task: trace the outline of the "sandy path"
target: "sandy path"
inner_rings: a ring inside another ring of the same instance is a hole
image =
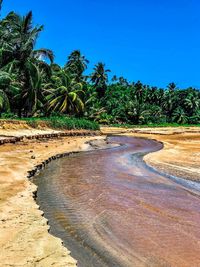
[[[162,142],[164,144],[164,148],[157,152],[151,153],[145,156],[144,159],[149,165],[163,172],[180,177],[193,180],[200,181],[200,128],[196,127],[160,128],[145,128],[129,129],[109,127],[102,127],[101,129],[103,133],[107,134],[112,133],[122,134],[139,137],[142,137],[150,139],[155,139]]]
[[[102,138],[104,137],[64,137],[57,139],[50,139],[41,141],[37,140],[32,140],[20,142],[16,144],[7,144],[0,146],[0,223],[0,266],[36,266],[40,267],[53,266],[76,266],[76,261],[69,255],[69,251],[62,246],[61,240],[47,233],[49,228],[46,221],[33,198],[33,193],[37,188],[27,178],[27,171],[31,170],[36,165],[54,155],[70,151],[77,151],[86,148],[85,142],[92,139]],[[32,135],[35,130],[31,130]],[[36,134],[39,132],[36,129]],[[20,136],[20,131],[17,132]]]

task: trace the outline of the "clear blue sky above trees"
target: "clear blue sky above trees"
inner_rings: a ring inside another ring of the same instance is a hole
[[[4,0],[2,15],[4,15],[11,10],[24,14],[31,10],[33,11],[35,23],[44,25],[45,29],[39,38],[38,47],[46,47],[54,50],[56,57],[56,62],[62,65],[66,62],[67,55],[74,49],[80,49],[85,56],[90,60],[89,72],[96,62],[101,61],[105,62],[108,68],[112,70],[113,75],[121,76],[135,81],[140,80],[144,83],[165,87],[170,82],[174,81],[180,87],[184,87],[193,86],[200,87],[200,2],[196,0],[94,0],[24,0]]]

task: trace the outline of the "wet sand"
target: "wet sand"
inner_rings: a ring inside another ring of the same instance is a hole
[[[107,267],[134,267],[147,267],[196,267],[200,266],[200,212],[200,197],[190,189],[183,186],[148,168],[142,159],[144,154],[162,149],[162,143],[151,140],[122,136],[109,138],[111,142],[123,144],[123,146],[107,150],[81,153],[56,161],[48,166],[39,176],[35,177],[34,181],[39,185],[38,200],[52,227],[51,232],[61,238],[66,246],[72,251],[72,256],[78,260],[80,267]]]
[[[177,176],[182,178],[191,180],[196,181],[200,181],[200,127],[180,127],[172,128],[174,127],[152,128],[142,128],[128,129],[112,127],[102,127],[101,131],[105,134],[118,134],[139,137],[143,137],[149,139],[154,139],[159,141],[164,144],[164,148],[157,152],[148,154],[144,158],[145,162],[149,165],[158,170],[166,174]]]
[[[33,194],[36,190],[36,186],[27,179],[27,173],[43,161],[57,154],[73,151],[85,150],[89,147],[84,143],[90,140],[103,137],[72,137],[68,137],[38,140],[26,140],[13,144],[6,144],[0,146],[0,236],[0,267],[11,266],[31,266],[43,267],[52,266],[59,267],[63,266],[68,267],[76,266],[76,261],[70,256],[70,252],[62,245],[62,241],[48,233],[49,227],[47,224],[47,220],[43,217],[43,213],[33,199]],[[1,134],[8,136],[19,136],[28,135],[49,134],[55,132],[50,129],[37,130],[31,129],[12,129],[8,130],[1,130]]]
[[[47,233],[48,228],[46,219],[42,216],[43,212],[39,210],[33,199],[33,192],[37,189],[27,178],[27,172],[46,159],[57,154],[75,150],[88,149],[88,145],[84,144],[86,140],[91,140],[91,137],[87,138],[75,137],[60,138],[37,140],[25,140],[22,142],[14,144],[7,144],[0,146],[0,156],[1,160],[0,169],[1,174],[0,179],[0,266],[37,266],[41,267],[48,266],[75,266],[76,261],[69,256],[69,251],[63,247],[60,240]],[[164,171],[174,174],[179,174],[196,180],[199,168],[199,158],[200,151],[198,130],[192,129],[193,133],[189,133],[186,139],[185,134],[175,135],[171,134],[167,137],[163,133],[168,133],[168,129],[162,128],[162,136],[158,130],[148,128],[148,133],[127,133],[131,135],[144,136],[147,138],[156,138],[162,141],[166,138],[164,150],[148,155],[144,158],[147,162]],[[11,121],[9,126],[6,122],[1,122],[0,127],[0,138],[4,139],[11,136],[29,136],[41,134],[60,132],[50,129],[33,129],[26,125],[13,125]],[[185,133],[185,127],[180,130]],[[181,142],[183,141],[184,148],[182,149]],[[193,167],[193,176],[190,171]],[[123,128],[121,132],[125,132]],[[91,164],[95,162],[91,160]]]

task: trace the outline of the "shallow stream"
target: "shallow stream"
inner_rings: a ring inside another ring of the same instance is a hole
[[[38,196],[37,200],[50,224],[51,228],[51,233],[61,238],[66,246],[71,252],[72,256],[78,260],[80,267],[123,267],[157,266],[200,267],[200,198],[194,191],[148,168],[142,159],[143,155],[161,149],[163,144],[152,140],[121,136],[114,136],[109,138],[109,142],[122,144],[122,146],[108,149],[83,152],[51,162],[39,175],[34,178],[34,182],[38,185]]]

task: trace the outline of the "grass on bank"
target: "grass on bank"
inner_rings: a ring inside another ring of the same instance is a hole
[[[82,118],[78,118],[63,116],[54,116],[46,118],[40,117],[42,118],[6,118],[2,116],[1,118],[9,121],[13,119],[14,120],[24,121],[29,125],[34,128],[36,128],[40,125],[43,125],[54,129],[73,130],[79,129],[94,130],[99,130],[100,128],[98,123]]]
[[[100,129],[100,126],[97,122],[91,121],[84,118],[78,118],[66,116],[53,116],[49,117],[31,118],[18,118],[15,116],[13,117],[9,115],[11,114],[1,114],[1,119],[7,120],[12,121],[10,120],[15,120],[24,121],[31,126],[31,127],[36,128],[40,125],[44,125],[51,128],[56,129],[64,129],[68,130],[77,129],[98,130]],[[100,125],[102,126],[110,127],[135,128],[145,128],[168,127],[200,127],[200,124],[189,124],[167,123],[157,124],[155,123],[152,123],[148,124],[140,125],[126,124],[120,124]]]
[[[100,129],[98,123],[87,120],[82,118],[64,117],[60,117],[55,116],[57,117],[43,118],[27,118],[22,120],[24,120],[30,125],[36,129],[41,122],[45,123],[48,127],[56,129],[64,129],[68,130],[77,129],[98,130]]]

